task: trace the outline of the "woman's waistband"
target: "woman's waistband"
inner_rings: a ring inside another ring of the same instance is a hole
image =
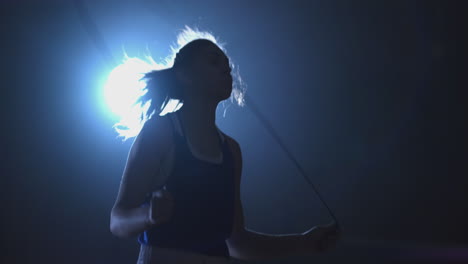
[[[234,259],[230,257],[218,256],[212,256],[199,253],[182,249],[174,248],[165,248],[142,244],[141,244],[140,248],[140,252],[137,264],[164,264],[168,263],[173,264],[191,263],[196,264],[230,264],[234,263]]]

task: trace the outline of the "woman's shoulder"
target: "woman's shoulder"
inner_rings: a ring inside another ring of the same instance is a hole
[[[167,149],[170,147],[172,140],[172,134],[173,130],[170,118],[166,115],[164,116],[154,115],[144,123],[142,128],[138,136],[144,143],[142,144],[147,144],[149,147],[161,149]]]
[[[144,123],[143,128],[147,127],[147,130],[154,132],[158,131],[158,133],[163,133],[163,135],[170,134],[172,131],[173,126],[173,122],[171,114],[167,114],[162,116],[158,115],[155,114]]]

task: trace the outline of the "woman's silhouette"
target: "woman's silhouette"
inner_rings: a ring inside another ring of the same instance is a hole
[[[317,226],[301,234],[281,235],[271,235],[258,233],[245,228],[240,194],[242,155],[239,144],[215,125],[216,105],[230,97],[233,90],[230,62],[223,50],[211,40],[200,38],[190,42],[180,49],[171,68],[149,72],[143,77],[147,82],[148,92],[141,100],[152,100],[150,111],[167,104],[169,98],[179,99],[183,104],[180,110],[161,116],[155,114],[148,118],[131,147],[117,197],[111,213],[110,228],[113,234],[120,237],[137,237],[141,245],[138,263],[228,263],[235,259],[249,260],[274,258],[295,255],[305,255],[319,251],[319,242],[326,238],[333,242],[336,236],[327,236],[335,230],[335,226]],[[328,243],[322,244],[322,248],[326,250]]]

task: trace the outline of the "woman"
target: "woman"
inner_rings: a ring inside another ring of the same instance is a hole
[[[138,240],[141,245],[138,264],[161,263],[231,263],[234,259],[253,260],[312,254],[319,251],[319,244],[326,238],[333,242],[337,236],[328,236],[336,231],[335,225],[315,227],[301,234],[281,235],[262,234],[245,229],[240,194],[242,163],[241,149],[236,141],[221,131],[215,124],[216,105],[230,97],[233,90],[229,59],[220,47],[211,40],[201,38],[192,41],[181,48],[177,54],[172,68],[150,72],[145,75],[148,91],[145,99],[152,99],[152,109],[167,104],[168,98],[175,98],[184,103],[181,109],[163,116],[154,115],[146,121],[131,148],[116,201],[111,212],[110,229],[113,234],[120,237],[133,237],[138,235]],[[321,243],[323,250],[328,244]],[[157,97],[157,93],[167,95]]]

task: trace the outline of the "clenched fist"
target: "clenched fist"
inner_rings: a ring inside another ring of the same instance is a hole
[[[153,192],[152,197],[150,201],[149,211],[149,220],[152,225],[157,225],[168,222],[171,220],[173,212],[174,204],[174,199],[171,193],[164,188]]]

